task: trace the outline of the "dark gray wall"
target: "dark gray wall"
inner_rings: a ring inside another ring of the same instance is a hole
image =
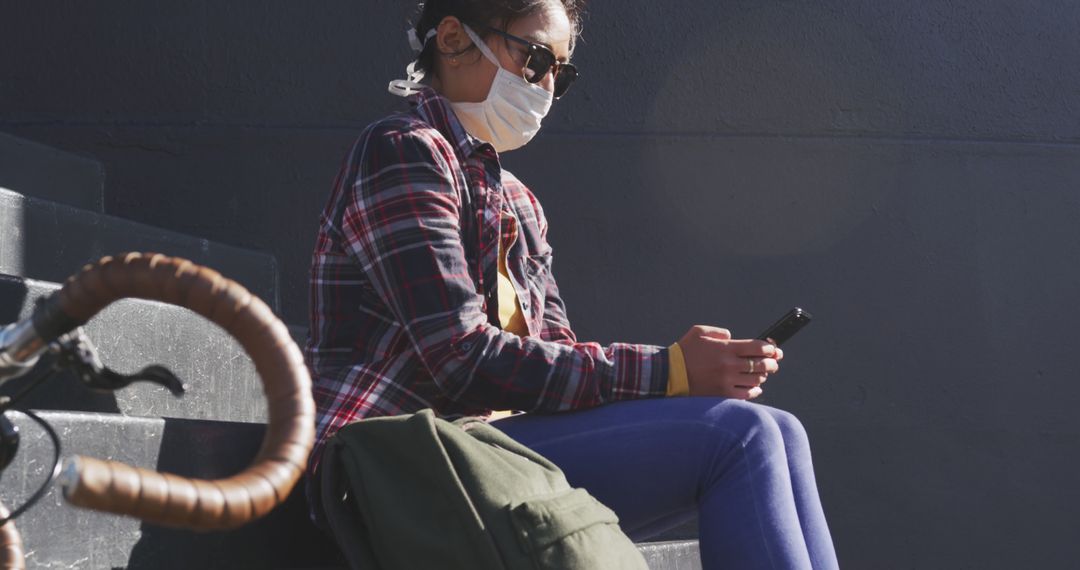
[[[668,344],[693,323],[714,323],[751,335],[795,303],[815,312],[818,320],[790,345],[783,372],[769,381],[768,403],[791,409],[804,419],[813,439],[819,482],[841,558],[846,568],[1066,568],[1080,558],[1080,491],[1075,484],[1080,437],[1074,411],[1079,396],[1075,296],[1080,287],[1080,110],[1080,4],[1070,1],[911,2],[766,0],[594,3],[578,55],[584,79],[555,109],[538,141],[504,161],[538,193],[548,211],[559,279],[580,337]],[[408,60],[404,29],[410,2],[190,1],[186,2],[18,2],[0,8],[0,130],[96,157],[106,164],[106,212],[222,241],[272,251],[281,262],[283,312],[292,323],[305,319],[306,271],[317,216],[343,153],[361,126],[401,104],[384,90]]]

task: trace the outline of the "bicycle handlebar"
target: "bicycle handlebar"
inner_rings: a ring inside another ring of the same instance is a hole
[[[135,467],[117,462],[77,456],[66,462],[62,483],[65,499],[77,506],[140,518],[153,524],[197,530],[232,529],[264,515],[286,498],[303,472],[314,441],[314,406],[311,396],[310,379],[299,350],[284,325],[263,302],[235,282],[210,269],[164,255],[131,253],[115,257],[106,257],[69,278],[61,290],[36,309],[31,322],[41,342],[24,342],[37,350],[83,324],[115,300],[128,297],[155,300],[188,308],[222,327],[238,341],[253,361],[268,401],[268,426],[264,441],[251,467],[234,476],[218,480],[197,480]],[[22,356],[37,357],[24,350]]]
[[[25,553],[20,534],[15,526],[14,521],[9,521],[0,528],[0,570],[25,570]],[[9,514],[8,509],[2,504],[0,504],[0,518],[6,518]]]

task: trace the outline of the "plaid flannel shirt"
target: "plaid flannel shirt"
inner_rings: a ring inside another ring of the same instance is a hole
[[[410,98],[413,110],[376,121],[361,134],[344,163],[321,218],[311,269],[311,328],[304,354],[313,379],[317,416],[317,440],[310,467],[315,470],[324,442],[346,423],[362,418],[408,413],[431,407],[442,417],[488,414],[493,408],[551,412],[593,407],[612,401],[665,395],[668,373],[668,348],[620,343],[604,346],[576,341],[551,272],[552,251],[546,240],[547,223],[536,197],[501,165],[493,148],[466,133],[446,100],[428,88]],[[500,238],[507,245],[507,267],[530,333],[522,338],[498,327],[497,273]]]

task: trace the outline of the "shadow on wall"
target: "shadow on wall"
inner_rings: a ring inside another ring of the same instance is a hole
[[[794,2],[727,2],[707,4],[716,14],[701,14],[701,19],[681,23],[691,27],[669,38],[677,55],[657,72],[662,82],[656,85],[643,118],[647,132],[771,134],[818,135],[861,133],[885,129],[884,118],[902,105],[897,78],[880,63],[889,59],[862,22],[822,4]],[[844,57],[837,59],[837,47],[841,45]],[[872,81],[866,77],[867,70],[874,70]]]
[[[877,213],[878,205],[888,198],[905,164],[858,155],[842,142],[832,145],[830,136],[875,129],[880,109],[861,109],[867,105],[879,106],[897,95],[894,77],[886,72],[869,82],[854,72],[877,68],[886,55],[850,15],[839,16],[823,4],[782,2],[726,2],[707,5],[717,12],[686,23],[692,27],[670,38],[678,55],[661,74],[643,117],[646,132],[658,134],[636,149],[634,163],[642,166],[645,211],[656,213],[655,228],[679,231],[679,243],[708,244],[707,255],[760,257],[795,256],[826,252]],[[817,143],[801,145],[798,152],[785,152],[770,135],[788,132]],[[812,136],[806,137],[799,124],[819,125]],[[844,46],[845,59],[836,59],[835,46]]]

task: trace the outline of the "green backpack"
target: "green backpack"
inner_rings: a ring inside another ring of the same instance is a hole
[[[322,502],[330,527],[352,568],[391,570],[447,569],[494,570],[580,569],[585,570],[648,570],[644,558],[619,527],[616,515],[582,489],[571,488],[557,466],[480,419],[470,418],[451,423],[437,418],[429,409],[416,414],[359,421],[342,428],[328,443],[322,462]]]

